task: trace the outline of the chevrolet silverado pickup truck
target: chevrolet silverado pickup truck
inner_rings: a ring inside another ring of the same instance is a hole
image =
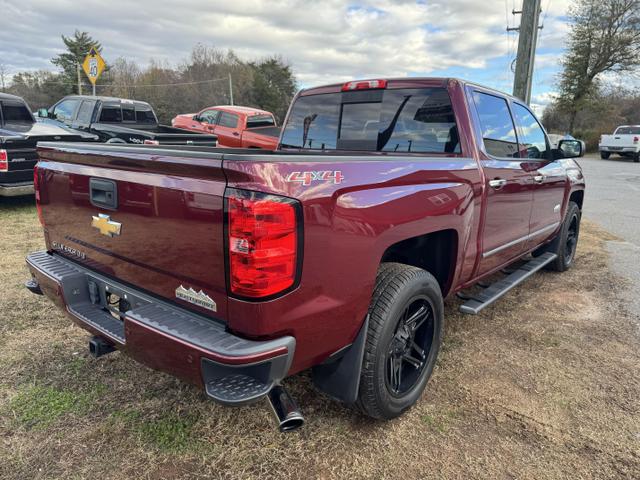
[[[37,141],[63,141],[67,142],[84,141],[97,141],[97,137],[93,135],[77,132],[55,126],[37,123],[25,101],[17,96],[0,93],[0,196],[12,196],[33,194],[33,168],[37,161],[36,147]]]
[[[195,133],[178,128],[159,124],[154,111],[148,103],[139,101],[117,98],[73,95],[65,97],[49,109],[42,109],[37,112],[43,123],[51,123],[79,131],[93,134],[98,136],[103,143],[125,143],[155,145],[191,145],[216,146],[216,136],[211,134]]]
[[[599,144],[599,150],[602,159],[608,159],[612,153],[616,153],[622,156],[632,158],[635,163],[640,162],[640,125],[628,125],[624,126],[619,126],[615,131],[613,135],[602,135]]]
[[[206,108],[195,114],[181,114],[172,119],[172,126],[198,132],[213,133],[218,137],[218,145],[226,147],[258,148],[272,150],[277,147],[281,129],[276,126],[275,118],[271,112],[250,107],[236,106],[216,106]]]
[[[47,250],[28,255],[29,290],[47,295],[80,326],[93,334],[89,348],[96,357],[117,349],[148,365],[201,387],[211,399],[226,405],[241,405],[267,397],[284,432],[302,425],[303,416],[281,383],[285,377],[310,369],[318,390],[377,419],[394,419],[417,401],[431,376],[443,338],[445,297],[458,293],[464,300],[459,309],[475,315],[542,267],[561,272],[573,265],[579,231],[585,184],[581,169],[573,158],[581,155],[581,142],[563,139],[553,151],[543,128],[526,104],[503,93],[457,79],[407,78],[358,81],[301,90],[290,106],[277,151],[192,147],[42,144],[36,172],[37,206]]]

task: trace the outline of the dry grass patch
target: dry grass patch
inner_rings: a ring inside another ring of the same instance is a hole
[[[325,398],[313,389],[308,375],[302,374],[285,382],[303,409],[308,422],[303,429],[285,436],[277,432],[267,403],[235,409],[222,407],[208,401],[200,391],[161,373],[153,372],[118,353],[96,360],[87,356],[86,333],[77,328],[45,299],[31,295],[21,286],[27,274],[23,259],[28,252],[42,248],[40,228],[30,201],[0,200],[3,294],[0,303],[0,479],[115,478],[402,478],[640,478],[640,352],[637,333],[624,308],[621,281],[609,272],[604,242],[613,237],[592,224],[584,223],[575,268],[565,274],[541,273],[477,317],[460,315],[456,298],[446,301],[446,341],[433,377],[421,401],[402,418],[386,423],[372,421]]]

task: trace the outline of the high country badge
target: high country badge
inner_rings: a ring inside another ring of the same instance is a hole
[[[192,288],[186,288],[181,285],[175,290],[175,294],[177,298],[209,310],[217,311],[217,307],[216,302],[201,290],[197,292]]]

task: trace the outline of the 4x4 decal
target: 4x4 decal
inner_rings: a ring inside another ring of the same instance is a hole
[[[305,186],[309,186],[314,181],[331,181],[335,184],[340,184],[344,179],[341,171],[307,171],[303,172],[293,172],[288,175],[286,179],[287,182],[301,182]]]

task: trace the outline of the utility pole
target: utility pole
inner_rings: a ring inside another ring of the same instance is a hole
[[[81,78],[80,65],[78,61],[76,65],[77,75],[78,91],[78,95],[82,95],[82,89]]]
[[[541,0],[523,0],[522,16],[519,31],[519,40],[514,81],[513,95],[519,98],[529,104],[531,99],[532,82],[538,33],[539,28],[539,19],[541,8]]]
[[[228,74],[229,80],[229,89],[230,105],[234,105],[233,90],[232,82],[232,78],[231,73]]]

